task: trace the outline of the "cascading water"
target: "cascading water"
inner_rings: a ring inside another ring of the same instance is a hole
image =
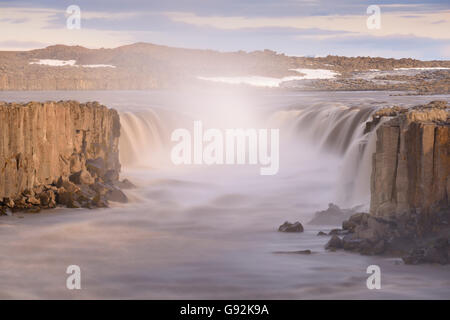
[[[306,224],[316,211],[325,209],[328,203],[335,200],[336,190],[347,190],[338,198],[344,203],[363,203],[368,194],[371,158],[376,139],[375,132],[364,134],[364,125],[375,108],[390,105],[413,105],[430,101],[428,96],[397,96],[382,92],[252,92],[247,95],[227,91],[222,94],[202,90],[198,92],[150,91],[0,92],[0,100],[17,101],[43,101],[51,99],[89,101],[98,101],[120,112],[122,127],[120,145],[120,156],[123,167],[120,178],[127,178],[139,187],[125,191],[130,200],[128,204],[111,204],[112,208],[99,210],[77,209],[58,209],[53,212],[1,218],[0,247],[5,258],[0,273],[3,290],[0,295],[5,298],[74,298],[74,292],[65,289],[63,275],[68,265],[75,263],[82,268],[83,289],[75,293],[79,299],[269,299],[275,297],[282,299],[374,298],[374,291],[367,290],[365,272],[368,265],[379,265],[388,284],[376,293],[378,298],[406,298],[423,299],[449,297],[449,290],[444,289],[442,279],[449,279],[449,268],[437,265],[412,268],[382,257],[326,252],[324,247],[329,238],[316,236],[318,232],[332,230],[326,226],[314,226]],[[203,120],[206,128],[280,128],[280,170],[276,176],[259,176],[259,168],[248,166],[171,166],[166,156],[173,143],[169,139],[173,128],[192,128],[193,120]],[[284,234],[276,231],[285,220],[302,222],[306,228],[301,234]],[[296,254],[300,250],[311,250],[313,255]],[[294,254],[273,254],[283,252]]]
[[[343,206],[368,205],[370,198],[370,184],[371,158],[375,149],[376,135],[372,132],[364,133],[365,124],[370,118],[375,109],[374,107],[349,107],[343,104],[333,103],[320,103],[308,107],[298,108],[292,107],[288,110],[276,112],[273,118],[279,126],[286,128],[290,135],[289,140],[300,140],[307,143],[311,149],[315,149],[319,157],[330,154],[339,156],[342,160],[341,166],[342,170],[336,185],[336,197],[335,202]]]
[[[122,127],[120,141],[120,161],[123,166],[128,167],[152,167],[162,165],[164,158],[165,150],[168,144],[167,137],[167,133],[164,129],[165,127],[157,113],[151,110],[136,113],[128,112],[124,112],[120,114],[120,119]]]

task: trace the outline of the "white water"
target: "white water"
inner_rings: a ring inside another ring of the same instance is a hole
[[[342,252],[329,253],[322,249],[328,238],[315,236],[319,230],[327,230],[333,226],[313,227],[305,225],[315,211],[324,209],[330,201],[365,202],[367,194],[358,195],[360,185],[367,187],[367,161],[373,141],[362,133],[363,123],[373,109],[385,105],[411,105],[440,97],[392,97],[385,93],[301,93],[252,91],[214,92],[1,92],[0,100],[12,101],[76,99],[82,101],[97,100],[120,111],[123,129],[120,146],[123,175],[139,185],[138,189],[127,191],[132,203],[102,210],[76,210],[60,209],[37,214],[0,218],[0,252],[4,258],[0,263],[0,298],[214,298],[229,299],[254,298],[371,298],[450,298],[450,268],[441,266],[405,266],[396,259],[363,256]],[[279,127],[281,136],[280,172],[275,176],[260,176],[257,166],[172,166],[167,157],[170,146],[168,137],[172,129],[182,127],[191,128],[194,120],[201,120],[209,127],[225,128],[242,127],[256,128]],[[80,265],[82,272],[82,291],[65,290],[65,268],[71,264]],[[382,290],[374,291],[366,289],[366,267],[372,264],[380,265],[382,272]],[[275,229],[286,220],[299,220],[306,226],[303,234],[281,234]],[[290,251],[312,249],[313,255],[275,254],[274,251]],[[365,152],[359,152],[362,143]]]

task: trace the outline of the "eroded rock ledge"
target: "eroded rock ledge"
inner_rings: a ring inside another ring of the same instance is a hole
[[[435,101],[428,104],[406,109],[396,107],[383,109],[376,113],[372,122],[368,123],[366,130],[371,131],[381,122],[376,132],[377,136],[376,151],[373,156],[373,164],[371,180],[371,199],[370,214],[358,213],[343,222],[343,227],[327,244],[327,249],[342,249],[359,252],[363,254],[389,254],[402,256],[405,263],[415,264],[424,262],[445,264],[450,262],[450,141],[450,113],[448,103],[441,101]]]
[[[120,132],[120,120],[117,112],[95,102],[82,104],[75,101],[62,101],[58,102],[30,102],[25,104],[7,103],[0,103],[0,213],[21,210],[36,212],[43,208],[53,208],[59,204],[69,207],[108,207],[108,200],[126,202],[127,198],[119,188],[133,186],[129,183],[119,181],[120,166],[118,148]]]

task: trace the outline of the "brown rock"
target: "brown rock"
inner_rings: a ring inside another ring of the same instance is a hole
[[[94,183],[96,181],[95,180],[90,174],[87,170],[81,170],[71,175],[69,179],[70,179],[70,181],[78,185],[90,185]]]
[[[396,216],[409,212],[419,212],[431,214],[445,208],[449,209],[448,182],[450,175],[450,131],[449,112],[439,103],[435,102],[428,105],[413,108],[380,126],[377,131],[377,144],[373,159],[371,183],[371,206],[370,211],[372,215],[384,217]],[[426,223],[433,224],[432,220]]]
[[[325,247],[325,249],[329,250],[333,250],[342,248],[343,247],[343,243],[341,239],[337,235],[333,235],[331,239],[328,242]]]
[[[125,194],[124,192],[119,189],[115,188],[107,193],[106,195],[106,199],[109,201],[119,202],[122,203],[126,203],[128,202],[128,198]]]
[[[7,198],[15,198],[28,189],[40,195],[40,190],[33,189],[37,186],[47,186],[61,177],[67,177],[84,169],[86,160],[100,158],[104,160],[106,170],[120,171],[120,165],[118,157],[118,149],[120,130],[120,121],[118,113],[96,103],[86,103],[82,104],[75,101],[44,102],[32,102],[23,104],[9,103],[0,103],[0,154],[0,166],[2,170],[0,174],[0,199]],[[64,188],[69,191],[76,192],[64,184]]]
[[[300,222],[290,223],[286,221],[284,224],[279,227],[278,231],[281,232],[302,232],[305,230]]]

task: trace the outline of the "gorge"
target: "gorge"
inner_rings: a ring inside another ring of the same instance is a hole
[[[414,296],[442,295],[442,281],[449,271],[438,266],[421,265],[411,270],[390,256],[360,256],[346,251],[326,252],[324,246],[329,238],[315,236],[318,232],[338,225],[307,225],[301,234],[278,234],[277,227],[284,219],[307,221],[331,201],[346,209],[358,205],[361,211],[370,212],[372,155],[378,152],[376,132],[396,116],[387,112],[377,120],[377,111],[394,105],[409,109],[419,104],[426,105],[431,97],[392,96],[386,93],[337,93],[331,94],[303,93],[279,94],[257,91],[210,92],[202,91],[103,92],[3,92],[0,99],[28,105],[25,101],[69,100],[74,98],[81,103],[69,102],[49,103],[46,108],[64,108],[86,111],[80,123],[74,115],[72,130],[76,138],[76,127],[89,128],[91,115],[90,106],[106,119],[102,127],[111,139],[101,140],[103,145],[121,152],[110,152],[111,158],[120,162],[121,177],[131,180],[139,188],[123,190],[129,200],[127,204],[111,201],[108,208],[93,210],[59,207],[36,214],[15,213],[1,217],[0,249],[8,256],[7,267],[0,270],[7,296],[20,297],[69,297],[73,294],[63,290],[47,291],[48,284],[57,285],[59,271],[74,263],[87,271],[85,281],[91,285],[80,293],[82,297],[159,297],[175,298],[186,297],[270,297],[277,293],[283,298],[306,297],[368,297],[372,295],[365,286],[365,272],[367,265],[376,264],[382,268],[384,280],[391,285],[380,293],[380,297],[411,296],[411,286],[418,286]],[[280,128],[280,171],[275,176],[260,176],[257,168],[246,166],[174,166],[170,160],[170,135],[175,129],[190,127],[195,119],[202,119],[208,128]],[[87,141],[97,147],[83,152],[83,143],[73,142],[78,154],[86,157],[86,170],[93,177],[88,163],[106,154],[97,144],[95,134]],[[65,168],[68,178],[78,172],[57,157],[58,168]],[[60,172],[55,171],[47,185],[57,187]],[[418,274],[423,283],[411,284],[410,277]],[[115,133],[113,124],[120,120],[120,137]],[[99,104],[87,103],[95,100],[117,111],[108,111]],[[274,254],[278,252],[307,252],[311,254]],[[124,189],[119,181],[109,185]],[[70,159],[74,151],[61,153]],[[65,144],[61,142],[58,147],[65,151]],[[392,159],[390,153],[381,159]]]

